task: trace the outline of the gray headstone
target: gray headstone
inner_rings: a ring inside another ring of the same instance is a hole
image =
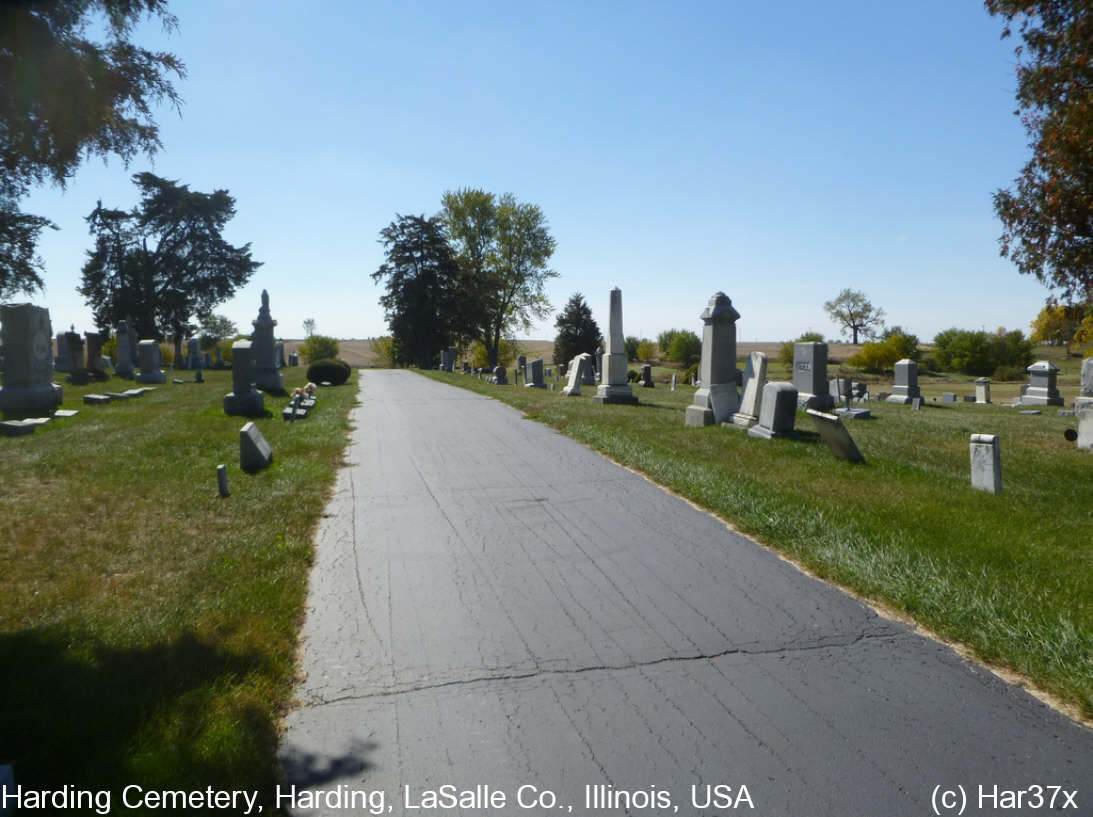
[[[1084,397],[1093,397],[1093,356],[1083,359],[1081,370],[1080,395]]]
[[[563,395],[568,396],[578,396],[581,394],[580,387],[584,384],[585,378],[592,368],[593,364],[591,355],[587,353],[582,353],[573,358],[569,366],[568,371],[569,377],[567,385],[563,389]]]
[[[56,341],[57,355],[54,361],[53,370],[66,373],[70,371],[69,352],[68,344],[66,336],[67,333],[62,332],[56,335]]]
[[[1080,449],[1093,451],[1093,407],[1076,410],[1076,414],[1078,422],[1077,437],[1077,447]]]
[[[166,375],[161,369],[161,352],[158,342],[153,339],[143,339],[137,344],[140,373],[136,378],[137,382],[150,383],[165,383],[167,379]]]
[[[799,397],[797,389],[791,383],[769,382],[763,387],[759,423],[748,428],[748,434],[753,437],[769,439],[784,437],[796,438],[797,434],[794,428]]]
[[[90,381],[90,376],[86,364],[84,339],[77,332],[68,332],[63,335],[68,348],[69,376],[68,381],[76,385],[84,385]]]
[[[11,437],[27,435],[33,433],[37,425],[20,420],[12,420],[8,421],[0,421],[0,436]]]
[[[984,377],[975,380],[975,396],[974,401],[979,404],[991,404],[991,379]]]
[[[244,471],[253,472],[269,466],[272,461],[273,454],[270,445],[253,422],[249,422],[240,429],[240,466]]]
[[[603,357],[603,371],[601,383],[593,400],[602,404],[634,404],[638,402],[627,379],[627,361],[623,331],[622,316],[621,290],[615,287],[610,294],[609,330]]]
[[[957,403],[957,394],[950,392],[945,392],[941,394],[942,402],[947,403]]]
[[[970,444],[971,466],[971,483],[973,488],[993,494],[999,494],[1002,490],[1002,479],[1000,455],[1000,441],[996,435],[984,434],[972,434]]]
[[[276,364],[278,368],[282,368],[286,367],[286,363],[284,351],[284,346],[283,342],[277,342],[275,349]]]
[[[188,367],[191,369],[198,369],[202,368],[203,362],[200,351],[200,341],[196,338],[192,338],[187,341],[187,349]]]
[[[895,382],[892,393],[887,397],[887,402],[901,404],[909,404],[913,398],[922,396],[918,384],[917,373],[917,362],[906,358],[897,362],[894,367]]]
[[[975,403],[976,401],[974,395],[962,395],[962,401],[966,403]]]
[[[814,342],[799,342],[794,344],[793,384],[798,392],[798,401],[801,408],[808,407],[823,411],[832,407],[835,402],[829,392],[827,378],[828,347],[826,343]]]
[[[677,386],[677,375],[674,371],[671,378],[670,390],[674,392]]]
[[[732,425],[739,427],[748,427],[758,422],[761,408],[762,391],[766,384],[767,356],[761,352],[751,352],[745,373],[743,394],[739,411],[732,416]]]
[[[641,387],[646,388],[654,388],[655,386],[651,372],[652,367],[651,364],[643,364],[641,370],[641,374],[639,382]]]
[[[254,330],[252,338],[252,382],[260,389],[272,391],[283,391],[282,376],[277,365],[274,332],[277,321],[272,319],[270,313],[268,291],[262,290],[261,304],[258,316],[252,323]]]
[[[106,373],[106,363],[103,358],[102,353],[103,339],[100,333],[93,332],[85,333],[87,357],[87,368],[91,374],[97,377],[105,377]]]
[[[1021,396],[1021,403],[1025,405],[1063,405],[1064,401],[1060,394],[1056,385],[1057,376],[1059,369],[1049,361],[1041,360],[1028,367],[1029,381]]]
[[[252,388],[252,341],[240,340],[232,344],[232,370],[233,392],[223,397],[223,411],[229,415],[256,416],[264,413],[264,397],[262,393]]]
[[[527,387],[546,389],[544,381],[543,372],[544,366],[541,357],[531,361],[527,365],[527,377],[524,385]]]
[[[854,441],[838,416],[807,409],[806,413],[811,417],[821,437],[832,454],[838,459],[860,464],[865,461]]]
[[[501,366],[496,366],[493,371],[494,375],[494,384],[499,385],[508,385],[507,373],[505,367]]]
[[[700,317],[703,322],[703,333],[699,377],[701,385],[695,393],[692,405],[686,407],[684,420],[686,426],[700,426],[730,422],[733,414],[741,408],[737,388],[736,349],[736,322],[740,316],[726,295],[719,291],[712,295]]]
[[[48,309],[27,304],[0,304],[0,320],[5,356],[5,363],[0,390],[0,411],[18,413],[52,409],[62,402],[62,386],[52,383],[53,363],[51,348],[52,335]]]

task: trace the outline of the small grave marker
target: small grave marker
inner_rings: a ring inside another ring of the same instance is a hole
[[[271,464],[273,456],[272,448],[253,422],[249,422],[240,429],[240,467],[245,471],[252,472],[263,469]]]
[[[971,483],[973,488],[993,494],[999,494],[1002,490],[1002,480],[1000,454],[1000,442],[997,435],[985,434],[972,434],[970,442],[971,472]]]

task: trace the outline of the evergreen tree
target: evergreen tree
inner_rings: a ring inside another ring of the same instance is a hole
[[[602,336],[590,308],[579,291],[572,295],[558,316],[555,325],[558,333],[555,339],[553,357],[556,364],[568,363],[577,355],[583,353],[594,354],[597,347],[602,341]]]

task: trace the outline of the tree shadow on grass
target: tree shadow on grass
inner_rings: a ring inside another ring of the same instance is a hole
[[[172,789],[258,789],[261,801],[271,798],[277,778],[277,727],[270,713],[275,710],[255,690],[268,690],[271,671],[266,657],[257,651],[234,649],[189,634],[143,647],[115,647],[84,635],[53,626],[0,635],[0,763],[13,763],[17,782],[27,787],[56,789],[66,784],[82,788],[119,790],[127,784]]]

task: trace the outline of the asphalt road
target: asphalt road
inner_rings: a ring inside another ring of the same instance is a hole
[[[364,371],[353,443],[320,532],[304,630],[302,704],[288,716],[282,756],[287,779],[282,804],[295,814],[626,814],[889,815],[970,814],[1093,814],[1093,734],[942,646],[878,616],[857,600],[810,577],[677,497],[496,401],[401,371]]]

